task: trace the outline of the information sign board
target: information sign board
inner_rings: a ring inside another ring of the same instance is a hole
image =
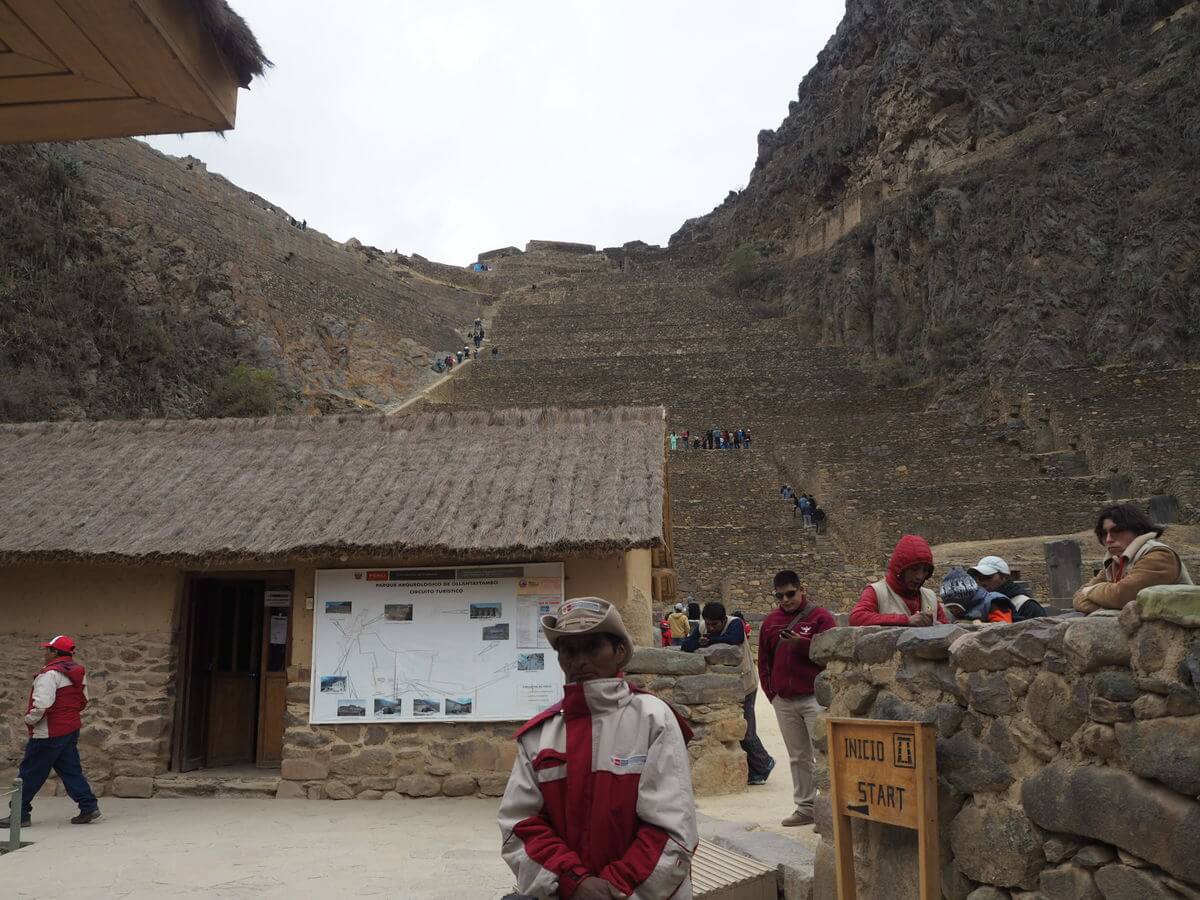
[[[377,568],[320,570],[316,573],[310,722],[317,724],[450,721],[523,721],[562,698],[562,672],[540,628],[540,616],[556,613],[563,600],[563,568],[561,563],[426,569]]]
[[[935,729],[931,724],[918,722],[833,718],[827,720],[835,843],[838,858],[837,877],[839,900],[855,900],[851,819],[855,818],[918,830],[920,900],[940,899],[940,875],[937,841],[937,790]]]

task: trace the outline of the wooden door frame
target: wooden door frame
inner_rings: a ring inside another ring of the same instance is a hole
[[[269,656],[270,610],[274,607],[267,607],[264,602],[262,632],[260,636],[260,656],[262,667],[259,677],[258,716],[255,743],[255,765],[259,768],[277,768],[281,761],[264,761],[264,740],[265,736],[264,719],[267,709],[267,696],[269,677],[266,667]],[[292,569],[288,574],[287,586],[291,594],[291,602],[287,609],[288,613],[287,633],[284,646],[284,665],[282,673],[284,683],[285,699],[283,715],[286,716],[287,667],[290,660],[294,624],[295,600],[295,573]],[[283,587],[283,580],[273,582],[278,587]]]
[[[193,605],[192,583],[197,580],[260,581],[281,586],[287,584],[292,589],[292,605],[289,610],[288,644],[285,648],[285,658],[290,658],[295,607],[295,569],[214,570],[196,569],[184,569],[177,572],[176,605],[176,626],[175,705],[169,755],[170,771],[180,772],[184,748],[184,731],[191,674],[192,611]],[[258,737],[256,733],[254,755],[258,756]],[[260,676],[260,701],[263,680]],[[261,731],[261,719],[255,728]],[[264,631],[267,616],[263,615]],[[261,718],[262,710],[260,702],[259,713]]]

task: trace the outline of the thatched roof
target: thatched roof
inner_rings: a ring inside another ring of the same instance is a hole
[[[514,556],[553,553],[590,554],[662,544],[664,536],[664,410],[658,407],[597,410],[518,410],[395,417],[362,416],[19,424],[0,426],[0,560],[94,559],[197,562],[227,560],[264,560],[344,554],[367,557],[426,554]]]
[[[218,47],[236,73],[240,86],[246,89],[254,77],[261,76],[266,68],[272,65],[243,17],[232,10],[226,0],[191,0],[212,35]]]

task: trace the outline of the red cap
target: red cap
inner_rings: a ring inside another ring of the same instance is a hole
[[[42,648],[54,649],[64,653],[73,654],[76,649],[76,644],[70,637],[63,635],[58,635],[48,642],[42,644]]]

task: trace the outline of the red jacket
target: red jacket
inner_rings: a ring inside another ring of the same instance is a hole
[[[781,640],[780,633],[800,612],[787,613],[777,607],[760,625],[758,664],[761,685],[769,701],[777,695],[787,698],[813,694],[813,681],[823,668],[810,660],[809,653],[812,637],[837,625],[833,615],[823,608],[814,606],[810,615],[798,622],[793,629],[802,639],[785,642]],[[812,605],[807,599],[801,609]]]
[[[901,572],[908,567],[923,564],[933,567],[933,557],[931,547],[923,538],[913,535],[904,535],[897,543],[889,562],[885,579],[890,588],[902,598],[913,615],[921,610],[920,591],[910,592],[905,589],[900,579]],[[851,613],[849,621],[852,626],[883,625],[904,626],[908,624],[908,616],[881,614],[878,610],[878,599],[872,586],[866,586]],[[940,601],[937,605],[937,622],[948,623],[949,619]]]
[[[53,701],[45,710],[44,715],[31,722],[29,717],[35,712],[35,691],[37,687],[37,678],[30,694],[26,712],[26,721],[31,737],[39,721],[44,720],[48,737],[53,738],[81,730],[81,713],[88,703],[84,685],[86,668],[69,658],[60,658],[48,664],[39,672],[38,677],[52,672],[62,676],[66,683],[59,682]]]
[[[664,700],[633,689],[619,677],[566,685],[563,701],[531,719],[517,732],[518,752],[499,812],[503,856],[517,878],[519,892],[540,897],[572,898],[583,879],[595,875],[632,898],[691,898],[691,858],[698,840],[687,747],[691,731]]]

